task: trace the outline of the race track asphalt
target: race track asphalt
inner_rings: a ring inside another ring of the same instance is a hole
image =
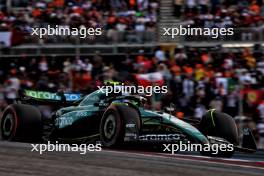
[[[260,151],[252,155],[246,154],[237,154],[231,159],[218,159],[200,156],[195,153],[185,153],[174,155],[147,152],[125,151],[105,150],[98,152],[89,152],[85,155],[81,155],[76,152],[49,152],[41,155],[37,152],[31,152],[31,145],[23,143],[13,143],[0,141],[0,176],[80,176],[150,176],[164,176],[168,175],[179,176],[249,176],[264,176],[264,152]]]

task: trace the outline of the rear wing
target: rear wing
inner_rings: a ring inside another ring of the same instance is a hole
[[[20,101],[23,103],[35,104],[44,105],[56,104],[57,105],[72,105],[76,104],[77,101],[81,100],[82,96],[82,94],[74,93],[64,93],[60,92],[56,93],[43,91],[27,90],[23,90],[19,92],[19,96],[18,101]]]

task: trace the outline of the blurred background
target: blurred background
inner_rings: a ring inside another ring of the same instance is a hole
[[[63,90],[69,92],[89,93],[108,80],[122,81],[128,85],[154,85],[157,81],[163,85],[167,85],[169,90],[168,94],[151,96],[147,106],[152,109],[161,110],[172,103],[176,106],[176,115],[182,118],[189,117],[200,119],[210,107],[228,113],[237,120],[240,126],[248,126],[253,130],[260,147],[264,147],[264,57],[263,53],[264,41],[264,0],[140,0],[0,0],[0,111],[17,98],[16,92],[21,89],[33,89],[51,91]],[[42,39],[31,35],[31,27],[46,27],[50,25],[56,25],[68,27],[99,27],[103,29],[103,36],[90,36],[82,40],[77,36],[46,36]],[[173,39],[163,35],[163,27],[176,27],[180,25],[191,25],[191,27],[234,27],[234,36],[223,36],[213,40],[210,36],[179,36]],[[47,115],[53,110],[44,106],[41,110]],[[158,72],[159,78],[153,78]],[[143,81],[141,75],[145,75]]]

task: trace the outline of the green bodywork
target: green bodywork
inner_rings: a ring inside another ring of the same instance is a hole
[[[182,130],[182,132],[186,134],[194,140],[200,143],[208,143],[208,141],[206,137],[196,128],[190,124],[181,120],[178,118],[167,113],[161,112],[152,111],[148,110],[144,110],[142,107],[140,110],[141,118],[142,116],[143,125],[152,124],[154,125],[156,123],[157,125],[164,124],[172,128],[176,128]],[[160,121],[155,120],[153,117],[160,117]]]
[[[103,113],[109,105],[105,102],[108,97],[104,96],[106,95],[98,90],[86,96],[81,100],[77,106],[71,106],[62,108],[56,111],[57,118],[55,120],[55,126],[59,129],[65,129],[72,126],[76,123],[82,121],[88,120],[94,118],[99,119],[98,115],[102,116]],[[167,128],[180,130],[184,134],[193,140],[197,142],[202,144],[209,143],[207,138],[196,128],[190,124],[178,118],[167,113],[147,110],[140,106],[135,102],[131,100],[126,100],[125,98],[120,100],[115,100],[111,102],[113,104],[126,106],[130,103],[137,107],[139,111],[142,123],[142,128],[152,126],[164,126]],[[55,98],[52,100],[59,100],[60,98],[54,94],[54,93],[48,96],[48,93],[38,93],[32,92],[34,93],[28,91],[27,94],[32,96],[35,98],[43,98],[42,96],[36,97],[36,95],[46,95],[45,99],[48,98]],[[98,125],[91,124],[88,128],[93,128],[94,126],[98,127]],[[99,134],[99,129],[95,133]],[[97,135],[95,134],[89,134],[92,135]]]
[[[138,107],[142,121],[143,128],[148,125],[164,125],[170,128],[176,128],[181,130],[185,134],[197,142],[202,143],[208,143],[207,138],[196,128],[190,124],[178,118],[167,113],[147,110],[141,107]],[[104,95],[98,91],[96,91],[91,94],[87,95],[80,103],[78,106],[74,106],[60,109],[57,112],[60,117],[57,119],[56,124],[58,128],[65,128],[71,125],[76,121],[83,118],[90,118],[99,111],[99,106],[94,103],[104,103],[103,99]],[[128,105],[125,102],[117,100],[111,103],[118,105]],[[131,103],[135,105],[137,103],[133,102]]]

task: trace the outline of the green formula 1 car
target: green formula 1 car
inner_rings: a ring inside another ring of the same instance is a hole
[[[39,142],[44,139],[51,141],[87,141],[100,140],[101,144],[106,147],[110,147],[121,146],[126,143],[149,143],[153,145],[184,143],[200,144],[204,145],[223,144],[232,144],[235,150],[241,150],[247,152],[252,152],[256,151],[256,144],[251,132],[245,129],[243,142],[239,142],[238,132],[236,124],[232,117],[224,113],[210,110],[205,114],[201,121],[186,119],[180,119],[172,115],[171,111],[163,112],[153,111],[144,109],[145,98],[138,95],[125,95],[123,94],[106,96],[104,92],[97,90],[88,95],[56,93],[26,90],[21,93],[17,103],[9,105],[2,114],[1,121],[1,136],[3,140],[27,142]],[[44,104],[49,105],[56,109],[50,116],[50,118],[43,118],[37,105],[42,105]],[[231,157],[234,152],[233,150],[213,154],[209,151],[201,151],[202,154],[207,155]]]

